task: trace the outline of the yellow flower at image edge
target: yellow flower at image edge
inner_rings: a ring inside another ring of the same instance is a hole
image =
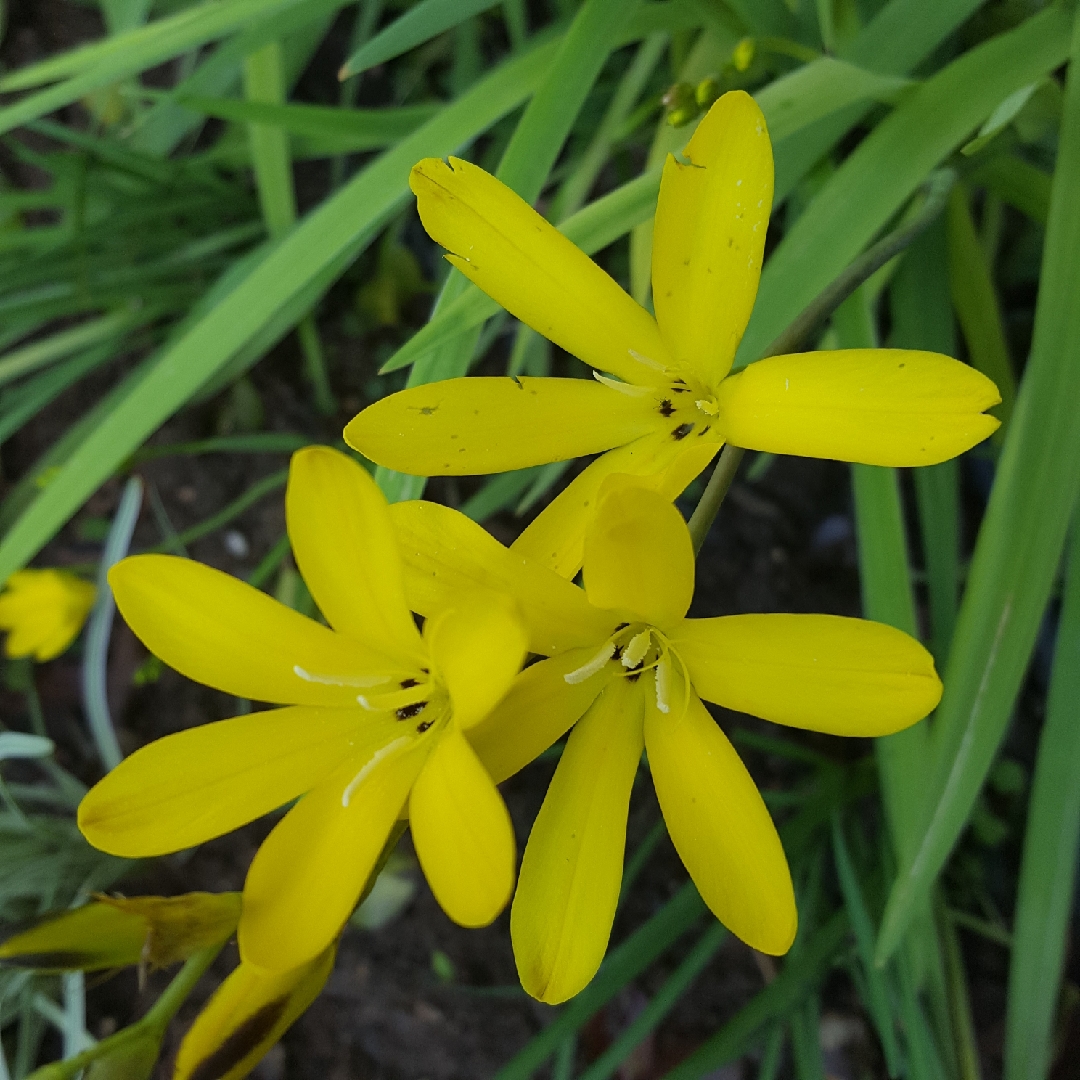
[[[773,157],[764,119],[753,98],[738,90],[718,99],[685,148],[685,163],[669,156],[664,169],[653,230],[652,289],[655,319],[581,251],[501,182],[467,161],[426,159],[414,167],[411,180],[422,222],[454,266],[515,316],[594,369],[595,379],[471,377],[418,386],[379,400],[346,427],[345,440],[375,462],[400,471],[424,476],[498,472],[603,452],[521,535],[514,548],[571,578],[581,565],[583,535],[603,478],[616,473],[649,476],[658,491],[673,498],[705,467],[724,442],[749,449],[894,466],[928,465],[951,458],[982,441],[999,425],[982,411],[1001,400],[992,381],[952,358],[926,352],[883,349],[825,351],[768,358],[731,375],[731,368],[757,294],[773,190]]]
[[[298,566],[329,627],[303,617],[250,586],[193,561],[167,556],[135,556],[122,561],[109,573],[119,610],[150,651],[183,674],[230,694],[287,706],[214,723],[166,737],[137,751],[96,785],[79,805],[79,826],[91,844],[114,854],[137,858],[181,850],[214,838],[303,795],[272,831],[255,856],[245,883],[238,937],[243,962],[273,973],[298,968],[328,949],[354,907],[395,822],[407,809],[417,855],[437,899],[452,918],[465,925],[486,925],[504,908],[514,885],[513,829],[501,797],[465,735],[503,695],[524,660],[526,640],[510,599],[498,596],[460,597],[427,619],[422,637],[405,602],[399,554],[382,494],[363,468],[335,450],[313,447],[292,458],[286,505],[289,535]]]
[[[797,920],[790,874],[778,835],[754,782],[701,699],[783,724],[839,735],[887,735],[920,720],[936,706],[942,689],[930,655],[917,641],[887,625],[838,616],[769,614],[686,619],[694,588],[694,557],[687,527],[672,503],[629,477],[612,476],[605,482],[584,548],[584,589],[501,545],[480,527],[446,508],[423,502],[398,503],[390,511],[406,554],[406,585],[411,604],[422,613],[469,583],[514,594],[530,634],[530,649],[550,656],[523,671],[505,698],[473,732],[474,744],[497,782],[509,777],[574,726],[526,846],[510,921],[521,983],[535,997],[555,1004],[579,992],[594,975],[606,950],[620,890],[629,799],[644,748],[671,840],[710,910],[735,934],[763,953],[782,954],[792,945]]]
[[[8,631],[4,654],[13,658],[31,656],[39,662],[50,660],[64,652],[77,636],[94,605],[96,590],[93,585],[67,572],[53,569],[32,569],[15,572],[7,581],[4,590],[0,595],[0,630]]]

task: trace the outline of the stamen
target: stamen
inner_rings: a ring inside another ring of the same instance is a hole
[[[718,406],[712,399],[701,399],[695,401],[696,407],[700,410],[711,416],[717,415],[718,411]]]
[[[375,752],[350,782],[343,793],[342,798],[342,806],[347,808],[352,796],[356,789],[370,773],[379,762],[395,751],[409,740],[407,736],[400,736]]]
[[[604,666],[613,656],[615,652],[615,646],[613,641],[609,639],[595,656],[586,663],[577,669],[564,675],[564,681],[572,686],[583,682],[601,670]]]
[[[655,678],[656,701],[658,710],[666,715],[670,712],[671,668],[670,662],[665,654],[659,660],[656,665],[654,678]]]
[[[626,383],[603,375],[594,370],[593,377],[599,382],[629,396],[635,397],[644,396],[652,393],[654,388],[647,386],[641,386],[634,384]]]
[[[636,350],[628,349],[630,356],[637,361],[654,370],[663,372],[667,370],[662,364],[637,352]]]
[[[318,674],[309,672],[298,665],[293,665],[293,671],[295,675],[307,682],[315,684],[348,687],[373,687],[383,685],[391,681],[389,676],[347,676]]]
[[[621,657],[621,663],[626,669],[631,670],[638,667],[642,662],[650,646],[651,638],[651,631],[646,629],[634,636],[626,646]]]
[[[417,703],[426,700],[425,696],[429,691],[427,684],[422,684],[417,687],[412,687],[387,693],[368,696],[364,695],[357,695],[357,701],[360,706],[368,711],[379,712],[396,711],[413,706]]]

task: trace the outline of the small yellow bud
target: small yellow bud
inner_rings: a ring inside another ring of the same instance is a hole
[[[698,83],[695,89],[695,99],[698,106],[705,112],[720,97],[721,87],[718,79],[710,76]]]
[[[695,94],[695,87],[688,83],[676,83],[669,88],[663,96],[662,100],[667,113],[667,122],[674,127],[681,127],[688,123],[697,116],[699,111]]]
[[[755,57],[755,46],[754,39],[750,37],[744,37],[736,46],[733,52],[731,62],[737,71],[744,72],[749,68]]]

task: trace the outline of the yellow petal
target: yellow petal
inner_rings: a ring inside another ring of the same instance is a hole
[[[943,690],[931,656],[915,639],[892,627],[871,621],[828,615],[790,614],[757,614],[684,621],[668,638],[688,669],[697,693],[706,700],[785,725],[847,736],[883,736],[909,726],[927,715],[937,704]]]
[[[668,714],[658,711],[653,695],[646,696],[644,731],[646,746],[655,789],[673,844],[708,907],[727,928],[753,948],[772,955],[785,954],[795,938],[797,918],[793,888],[784,851],[769,814],[754,783],[731,744],[693,692],[682,709],[682,679],[676,676],[679,686]]]
[[[404,664],[422,665],[424,653],[418,631],[405,600],[400,560],[384,496],[366,470],[342,453],[327,447],[312,447],[295,452],[291,462],[286,504],[289,536],[298,567],[320,610],[336,630],[357,640],[374,653],[386,653]]]
[[[681,620],[689,607],[694,591],[694,552],[685,521],[672,502],[659,493],[638,485],[612,484],[619,477],[611,477],[601,495],[599,506],[585,539],[584,582],[589,601],[598,608],[622,611],[663,629]]]
[[[955,457],[990,436],[1000,422],[982,411],[1001,400],[995,384],[973,368],[943,355],[912,350],[854,349],[772,357],[753,364],[723,382],[719,389],[717,426],[728,443],[751,449],[888,466],[918,466],[934,464]]]
[[[283,972],[267,972],[247,963],[241,963],[217,990],[197,1018],[182,1042],[178,1053],[173,1080],[238,1080],[247,1075],[320,993],[333,967],[336,946],[331,946],[317,958],[297,969]]]
[[[517,676],[507,693],[482,722],[469,730],[468,737],[483,764],[497,784],[509,778],[555,743],[587,710],[612,676],[609,670],[601,669],[587,678],[567,684],[565,676],[580,669],[596,656],[603,640],[599,638],[591,647],[573,649],[530,666]]]
[[[246,877],[238,938],[242,960],[273,971],[283,971],[310,961],[334,941],[358,900],[431,746],[429,739],[417,738],[409,725],[397,723],[397,735],[391,734],[378,749],[353,754],[327,779],[301,799],[270,834],[257,853]]]
[[[701,121],[684,152],[688,165],[669,155],[663,173],[653,233],[653,299],[661,331],[677,361],[684,363],[709,386],[715,386],[728,372],[752,310],[757,291],[773,191],[773,158],[764,118],[753,98],[740,90],[724,94]]]
[[[233,577],[194,561],[165,555],[139,555],[122,560],[109,572],[109,581],[124,619],[152,653],[186,676],[237,696],[276,703],[335,706],[355,704],[358,689],[378,684],[392,677],[385,658],[301,615]]]
[[[454,598],[454,606],[429,619],[425,627],[432,662],[450,696],[455,722],[463,729],[470,728],[485,717],[503,696],[521,667],[527,652],[527,635],[517,614],[517,604],[503,594],[473,591]]]
[[[137,914],[118,910],[106,904],[91,902],[77,909],[50,912],[33,922],[30,927],[12,935],[0,944],[0,967],[16,967],[50,971],[73,970],[100,970],[138,964],[142,958],[148,931],[147,921]]]
[[[575,578],[583,563],[585,533],[595,513],[600,487],[609,475],[620,473],[641,477],[642,481],[672,500],[703,470],[719,449],[721,443],[702,439],[685,443],[675,441],[665,428],[601,456],[570,482],[514,541],[510,551],[525,556],[568,579]]]
[[[597,453],[629,442],[654,428],[660,420],[651,397],[632,396],[590,379],[472,377],[425,384],[389,396],[372,404],[349,423],[343,433],[348,444],[378,464],[414,475],[466,475],[506,471]]]
[[[579,992],[591,981],[606,951],[621,885],[629,798],[642,750],[642,694],[640,685],[625,679],[614,679],[572,732],[528,839],[511,914],[511,932],[519,975],[525,990],[540,1000],[556,1005]]]
[[[515,865],[515,842],[512,824],[501,795],[456,723],[448,724],[413,786],[409,806],[411,828],[416,853],[435,898],[452,919],[463,926],[477,927],[489,925],[505,907],[513,889]]]
[[[426,616],[450,605],[456,594],[479,589],[503,593],[514,598],[528,634],[530,650],[547,656],[602,640],[612,631],[614,620],[591,606],[581,589],[548,569],[504,547],[481,526],[450,507],[416,500],[393,504],[390,513],[405,564],[406,593],[412,609]]]
[[[356,742],[387,737],[393,730],[393,721],[354,709],[326,709],[298,706],[255,713],[186,730],[152,742],[131,755],[95,785],[79,804],[78,825],[91,844],[113,854],[134,858],[158,855],[191,847],[243,825],[299,796],[331,773]]]
[[[468,162],[453,158],[448,162],[428,158],[414,166],[410,179],[422,222],[431,237],[452,252],[449,261],[512,314],[590,366],[636,383],[658,381],[658,366],[667,367],[670,360],[653,318],[577,247],[496,178]],[[648,358],[654,367],[638,361],[634,354]]]

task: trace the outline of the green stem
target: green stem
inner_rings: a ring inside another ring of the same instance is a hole
[[[705,538],[733,481],[745,450],[729,444],[725,446],[714,469],[707,486],[698,503],[688,523],[695,555],[699,554]]]
[[[158,1000],[142,1019],[69,1059],[44,1066],[30,1074],[27,1080],[71,1080],[84,1070],[95,1060],[115,1052],[127,1044],[148,1035],[160,1039],[169,1023],[201,977],[214,961],[225,942],[221,942],[198,952],[189,958]]]
[[[829,316],[850,295],[879,269],[902,251],[937,218],[943,209],[955,179],[955,173],[947,168],[932,173],[924,187],[925,201],[919,211],[906,223],[869,248],[853,262],[818,295],[768,347],[761,358],[794,352],[809,334]]]

